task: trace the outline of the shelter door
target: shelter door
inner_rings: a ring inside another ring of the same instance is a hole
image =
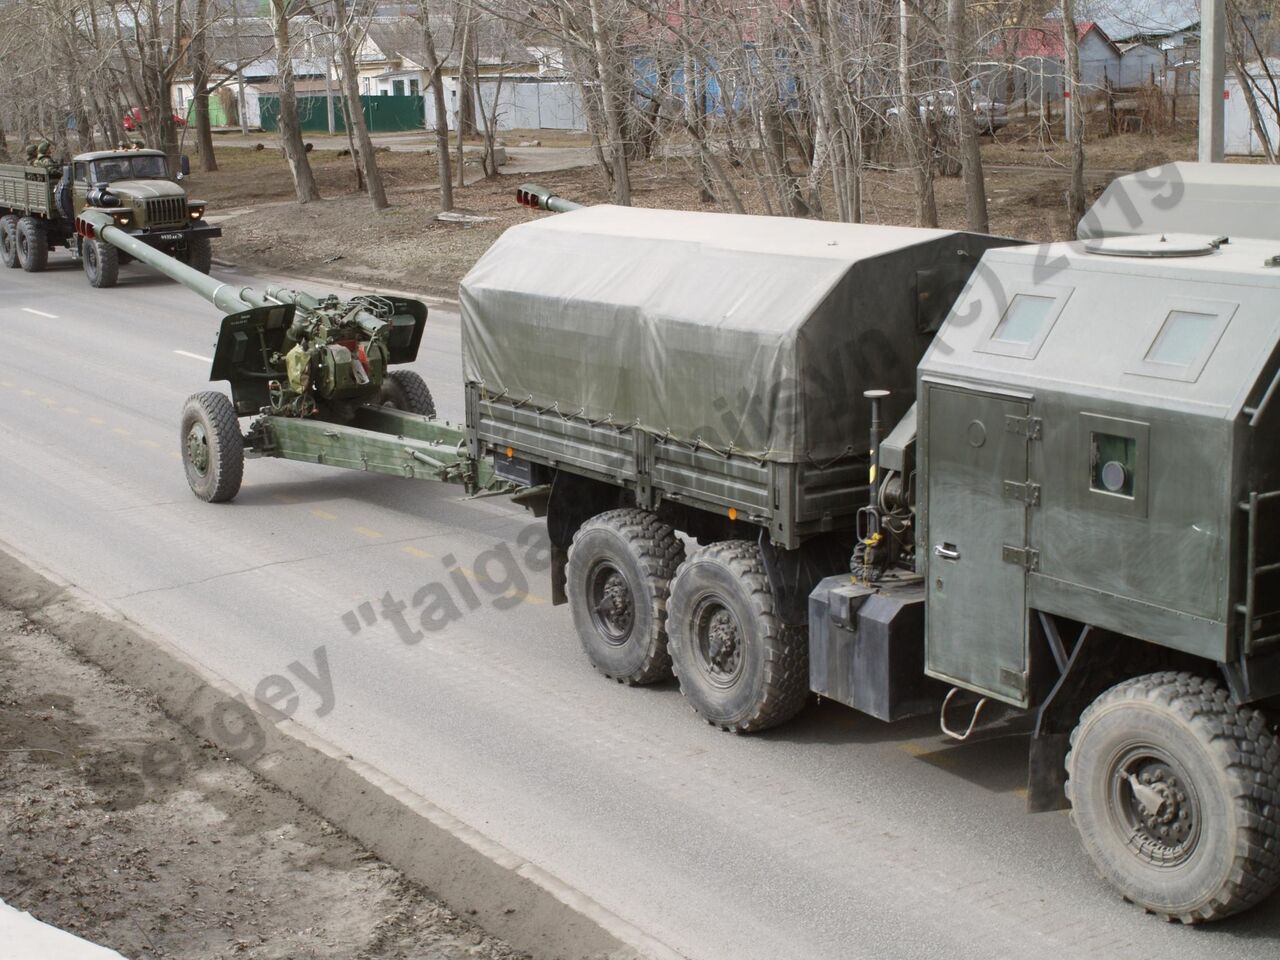
[[[928,402],[927,525],[928,540],[927,671],[938,678],[1024,706],[1026,701],[1026,575],[1036,555],[1026,547],[1027,510],[1036,489],[1028,480],[1028,442],[1036,432],[1027,401],[930,385]]]

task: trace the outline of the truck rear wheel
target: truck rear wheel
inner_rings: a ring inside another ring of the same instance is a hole
[[[32,217],[23,217],[18,221],[16,246],[19,263],[25,272],[40,272],[46,268],[49,253],[46,226],[44,222]]]
[[[731,732],[743,733],[767,729],[789,720],[804,707],[809,691],[807,639],[803,630],[782,623],[776,612],[776,603],[757,547],[753,542],[735,540],[711,544],[698,550],[681,566],[672,584],[668,620],[673,667],[682,692],[694,710],[709,723]]]
[[[1235,706],[1219,683],[1188,673],[1162,672],[1131,679],[1106,691],[1084,712],[1073,735],[1066,763],[1073,820],[1097,869],[1126,899],[1168,919],[1190,924],[1218,919],[1244,910],[1269,896],[1280,884],[1280,744],[1261,712]]]
[[[188,237],[186,251],[181,258],[186,264],[204,274],[210,274],[212,260],[211,239],[205,236]]]
[[[243,441],[234,407],[224,394],[214,391],[207,391],[190,396],[184,406],[181,421],[182,456],[187,479],[193,493],[205,502],[225,502],[235,497],[241,486],[244,461]]]
[[[426,382],[416,373],[409,370],[396,370],[389,373],[383,381],[380,392],[380,401],[383,406],[389,406],[401,411],[419,414],[432,418],[436,417],[436,410],[432,396]]]
[[[119,261],[119,252],[117,248],[99,239],[84,239],[81,254],[85,273],[92,287],[97,288],[112,288],[118,283]]]
[[[620,509],[599,514],[579,527],[569,551],[566,587],[574,622],[585,652],[595,669],[605,676],[630,685],[650,684],[670,675],[670,661],[667,649],[666,616],[670,583],[685,551],[673,528],[646,510]]]
[[[6,267],[16,268],[20,266],[18,257],[17,244],[18,217],[11,215],[0,217],[0,259]]]

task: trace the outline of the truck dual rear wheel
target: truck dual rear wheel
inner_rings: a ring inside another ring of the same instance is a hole
[[[234,407],[224,394],[214,391],[207,391],[190,396],[184,406],[181,421],[182,456],[187,479],[193,493],[205,502],[225,502],[235,497],[241,486],[244,461],[243,441]]]
[[[11,215],[0,218],[0,258],[6,267],[13,268],[19,268],[19,263],[17,245],[17,231],[18,217]]]
[[[432,396],[426,382],[416,373],[409,370],[396,370],[389,373],[383,381],[380,392],[380,401],[383,406],[389,406],[402,411],[423,415],[433,419],[436,415],[436,410]]]
[[[784,624],[777,615],[775,599],[756,543],[737,540],[706,545],[688,558],[680,568],[672,584],[668,610],[668,627],[673,667],[683,693],[696,713],[709,723],[727,731],[743,733],[767,729],[787,721],[803,708],[809,693],[807,638],[801,629]]]
[[[574,622],[584,649],[593,666],[604,676],[629,685],[650,684],[671,675],[666,630],[667,601],[670,583],[684,555],[684,548],[673,528],[648,511],[636,509],[618,509],[595,516],[578,528],[569,551],[566,587]]]
[[[46,226],[43,221],[32,217],[24,217],[18,220],[16,249],[20,266],[27,272],[40,272],[46,268],[49,253]]]
[[[1280,885],[1280,743],[1261,712],[1235,706],[1219,683],[1188,673],[1162,672],[1134,678],[1103,693],[1084,713],[1070,740],[1067,793],[1083,844],[1101,874],[1129,900],[1167,919],[1191,923],[1214,920],[1245,910],[1268,896]]]
[[[109,288],[117,285],[119,268],[119,252],[117,248],[99,239],[84,239],[81,254],[85,273],[91,285],[95,288]]]

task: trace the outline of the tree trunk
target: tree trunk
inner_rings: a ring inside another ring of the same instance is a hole
[[[1068,214],[1073,227],[1084,216],[1086,204],[1084,177],[1085,154],[1084,149],[1085,125],[1084,97],[1080,88],[1081,74],[1078,37],[1074,11],[1074,0],[1062,0],[1064,46],[1067,56],[1067,66],[1070,97],[1064,109],[1070,113],[1071,123],[1071,179],[1068,194]]]
[[[348,121],[358,146],[367,191],[375,211],[388,208],[388,200],[365,119],[359,90],[354,53],[357,32],[354,20],[349,21],[344,0],[334,0],[334,4],[344,96],[348,104]]]
[[[619,205],[631,206],[631,187],[628,164],[624,140],[622,112],[625,108],[625,102],[616,89],[616,72],[613,61],[616,54],[605,32],[606,25],[600,11],[600,0],[589,0],[591,27],[595,56],[595,67],[600,85],[604,116],[609,144],[611,166],[613,173],[614,201]]]
[[[442,211],[449,211],[454,209],[452,176],[447,111],[441,64],[439,60],[430,23],[427,2],[420,2],[420,11],[424,45],[425,64],[433,100],[436,121],[435,130],[436,154],[440,195],[440,207]]]
[[[298,115],[288,29],[288,0],[270,0],[277,69],[277,81],[279,100],[278,124],[283,150],[294,182],[297,200],[301,204],[321,199],[305,151]]]
[[[935,227],[939,224],[933,183],[932,162],[928,146],[924,140],[918,105],[913,95],[909,0],[899,0],[898,33],[898,70],[900,90],[898,121],[912,170],[916,199],[916,220],[918,226]]]
[[[195,25],[188,49],[188,54],[192,72],[194,96],[194,117],[196,126],[197,146],[201,161],[201,169],[206,172],[217,171],[217,165],[213,144],[209,106],[209,67],[205,35],[208,19],[208,0],[197,0],[195,11]]]
[[[955,91],[955,109],[966,203],[966,222],[968,229],[982,233],[989,232],[988,210],[981,153],[970,84],[967,14],[965,8],[965,0],[948,0],[947,13],[946,47],[950,74]]]

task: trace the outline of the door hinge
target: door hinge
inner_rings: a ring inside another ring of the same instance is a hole
[[[1007,432],[1025,437],[1029,440],[1040,440],[1042,435],[1042,419],[1034,416],[1022,417],[1011,415],[1005,415],[1005,423]]]
[[[1031,548],[1017,547],[1005,544],[1002,549],[1002,560],[1007,563],[1015,564],[1022,567],[1029,572],[1038,571],[1039,551]]]
[[[1003,484],[1003,496],[1007,499],[1019,500],[1030,506],[1039,506],[1041,499],[1041,486],[1033,482],[1020,482],[1005,480]]]

